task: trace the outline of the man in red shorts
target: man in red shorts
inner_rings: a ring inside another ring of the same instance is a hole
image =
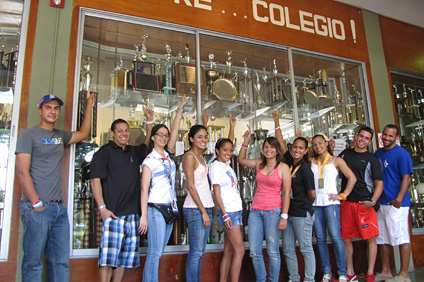
[[[339,156],[343,158],[349,167],[354,173],[357,179],[354,188],[345,201],[341,202],[341,233],[345,246],[348,277],[348,281],[359,281],[354,273],[353,260],[353,247],[351,239],[356,238],[361,238],[367,241],[368,253],[368,271],[365,277],[367,282],[375,282],[374,269],[377,253],[377,247],[376,238],[379,234],[376,212],[376,203],[380,196],[383,190],[382,172],[379,160],[372,153],[368,151],[368,146],[372,141],[373,133],[373,129],[367,126],[362,126],[359,130],[356,136],[356,143],[354,148],[344,150]],[[342,174],[342,190],[346,188],[347,179]]]

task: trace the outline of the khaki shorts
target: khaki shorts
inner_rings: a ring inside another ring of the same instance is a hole
[[[377,217],[380,235],[376,238],[377,244],[388,244],[394,246],[410,243],[409,228],[409,207],[402,207],[398,209],[391,205],[382,205],[377,213]]]

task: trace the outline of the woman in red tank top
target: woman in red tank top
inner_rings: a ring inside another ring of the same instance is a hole
[[[246,152],[251,136],[250,126],[244,135],[244,141],[238,157],[238,162],[242,165],[256,169],[257,173],[257,187],[248,220],[250,253],[254,267],[257,281],[278,281],[281,262],[279,247],[281,231],[286,228],[290,201],[291,177],[289,167],[283,162],[283,153],[279,141],[274,137],[268,137],[264,142],[262,147],[263,154],[261,159],[246,159]],[[267,280],[267,273],[262,253],[263,241],[265,237],[267,250],[269,258],[269,276]],[[281,189],[283,189],[283,199],[281,199]]]

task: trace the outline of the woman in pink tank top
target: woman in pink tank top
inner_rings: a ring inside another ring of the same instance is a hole
[[[250,255],[252,258],[257,281],[278,281],[281,262],[279,247],[281,231],[286,228],[290,201],[291,177],[289,167],[283,162],[283,154],[279,141],[274,137],[268,137],[263,144],[263,155],[261,159],[246,159],[246,152],[251,136],[250,126],[244,135],[244,141],[237,160],[240,164],[257,170],[257,187],[248,220]],[[269,276],[267,280],[267,273],[262,253],[263,241],[265,237],[267,250],[269,258]],[[283,199],[281,199],[281,189],[283,189]]]
[[[193,125],[188,134],[189,143],[192,148],[183,156],[183,170],[186,176],[187,182],[188,194],[184,202],[183,209],[184,217],[187,223],[190,247],[186,267],[186,280],[189,282],[200,282],[201,261],[206,249],[206,246],[209,236],[212,219],[212,209],[214,205],[208,179],[208,167],[203,157],[208,141],[208,134],[206,128],[201,125]]]

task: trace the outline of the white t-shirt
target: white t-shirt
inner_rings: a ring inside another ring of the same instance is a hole
[[[212,185],[220,185],[221,190],[220,192],[221,196],[224,206],[226,212],[234,212],[243,210],[240,194],[238,187],[237,177],[234,171],[229,164],[230,162],[225,163],[217,161],[212,163],[209,173],[210,180]]]
[[[176,165],[167,152],[164,152],[166,158],[163,158],[154,148],[153,151],[147,156],[143,162],[143,166],[146,165],[152,172],[151,182],[150,187],[148,201],[149,203],[166,204],[170,204],[174,194],[173,191],[174,184],[169,181],[175,182]]]

